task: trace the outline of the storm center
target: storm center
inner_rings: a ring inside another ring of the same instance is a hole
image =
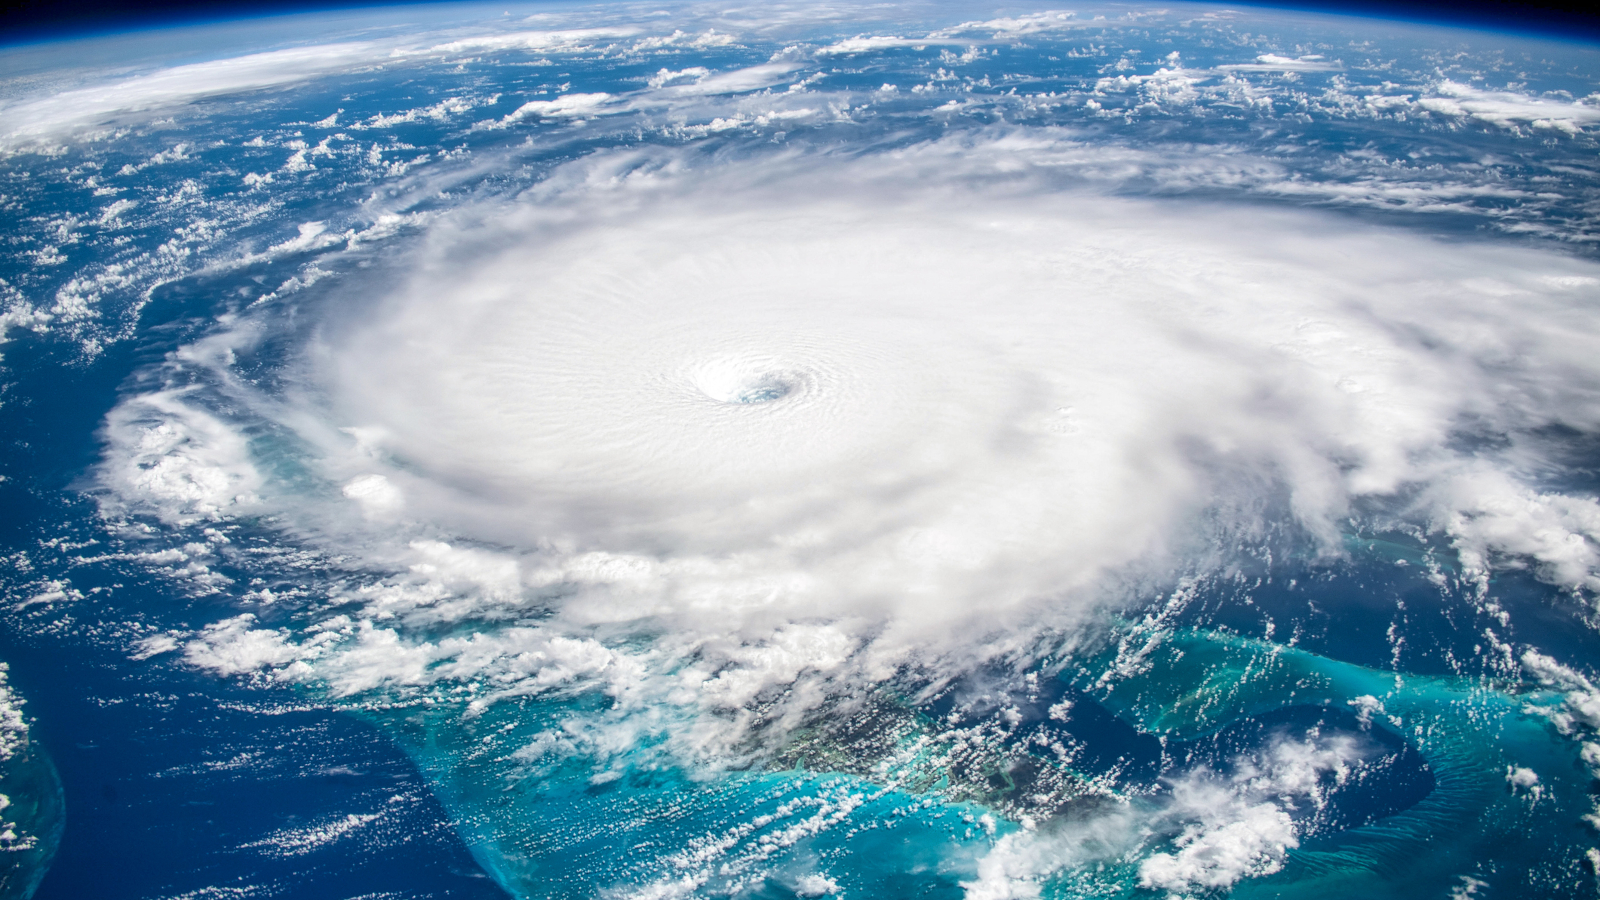
[[[756,363],[746,360],[733,360],[711,364],[701,369],[694,378],[695,386],[706,396],[723,404],[752,405],[774,403],[794,393],[803,380],[797,373],[773,366]]]

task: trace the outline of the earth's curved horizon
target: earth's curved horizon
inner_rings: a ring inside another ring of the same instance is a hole
[[[8,217],[0,254],[0,897],[1074,898],[1599,896],[1600,883],[1600,45],[1477,28],[1254,7],[1112,4],[1088,8],[793,3],[727,8],[701,4],[409,5],[163,27],[0,48],[0,202]]]

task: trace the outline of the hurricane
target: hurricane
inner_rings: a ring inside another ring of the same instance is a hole
[[[788,5],[731,10],[695,5],[380,9],[181,31],[188,54],[68,70],[73,43],[4,50],[21,71],[0,108],[0,165],[15,223],[3,273],[9,526],[0,713],[1,849],[30,853],[17,896],[69,896],[101,883],[61,862],[171,816],[127,805],[293,784],[268,801],[201,800],[187,869],[150,862],[114,896],[502,896],[547,898],[1589,896],[1600,890],[1597,439],[1600,429],[1600,266],[1593,255],[1594,47],[1578,42],[1353,18],[1193,5],[1072,10]],[[90,733],[139,735],[112,769]]]

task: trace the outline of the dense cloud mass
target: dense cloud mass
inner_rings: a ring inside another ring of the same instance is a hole
[[[1392,889],[1476,888],[1498,815],[1595,816],[1582,790],[1525,765],[1600,771],[1592,677],[1514,635],[1521,602],[1586,629],[1600,588],[1600,509],[1589,481],[1600,416],[1600,267],[1589,256],[1591,188],[1548,186],[1591,154],[1600,108],[1572,91],[1483,78],[1498,50],[1457,71],[1415,34],[1359,40],[1324,20],[1260,21],[1224,11],[907,11],[881,26],[866,14],[783,6],[768,16],[697,9],[545,12],[532,21],[332,35],[327,41],[127,74],[4,106],[7,163],[83,154],[72,184],[117,196],[98,216],[39,226],[32,266],[105,245],[45,302],[6,281],[6,324],[74,341],[87,365],[145,329],[145,309],[195,302],[162,358],[136,365],[99,429],[101,457],[79,486],[96,500],[98,563],[154,572],[197,602],[181,614],[128,610],[113,639],[139,665],[173,665],[364,713],[393,731],[455,809],[480,862],[518,896],[714,896],[779,885],[795,897],[890,890],[866,876],[869,834],[902,821],[932,849],[883,851],[884,870],[930,872],[971,899],[1066,895],[1102,877],[1153,896],[1198,896],[1273,877],[1331,890],[1335,834],[1376,845],[1361,878],[1448,830],[1454,842]],[[366,813],[258,843],[292,856],[382,819]],[[217,130],[111,164],[118,142],[157,141],[161,114]],[[1588,845],[1566,838],[1548,883],[1571,885]],[[1352,643],[1392,589],[1379,658]],[[597,832],[652,828],[661,843],[594,850]],[[247,90],[276,124],[229,120],[225,100]],[[1427,636],[1403,631],[1416,599],[1451,627]],[[130,184],[197,160],[210,167],[138,194]],[[542,845],[529,829],[566,803],[576,812]],[[42,610],[74,596],[56,581],[27,602]]]
[[[223,389],[314,449],[321,491],[271,483],[241,437],[170,390],[136,398],[113,419],[112,443],[132,456],[102,470],[118,497],[176,521],[242,504],[287,512],[329,546],[473,585],[449,612],[424,598],[386,598],[386,613],[419,620],[508,616],[506,602],[546,605],[577,629],[662,619],[677,636],[766,638],[804,623],[838,632],[828,659],[871,644],[897,665],[911,647],[972,657],[1028,645],[1027,630],[1073,626],[1087,604],[1115,600],[1116,584],[1229,561],[1227,548],[1285,517],[1323,554],[1340,554],[1339,532],[1363,498],[1386,498],[1392,515],[1444,534],[1468,557],[1523,556],[1549,581],[1572,590],[1595,587],[1594,501],[1537,490],[1529,434],[1596,425],[1595,267],[1548,254],[1379,233],[1308,215],[1126,200],[1042,187],[1025,150],[1005,150],[1021,175],[972,184],[935,145],[885,159],[837,161],[787,154],[746,163],[690,165],[681,154],[624,152],[579,163],[531,199],[440,219],[400,285],[378,297],[348,297],[306,344],[283,396],[259,395],[226,368],[272,325],[252,315],[193,354]],[[1522,453],[1458,449],[1478,435],[1507,436]]]

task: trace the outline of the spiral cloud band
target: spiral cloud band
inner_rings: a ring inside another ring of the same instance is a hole
[[[190,501],[204,483],[283,511],[339,549],[372,555],[373,564],[445,573],[432,558],[462,540],[485,547],[439,590],[469,589],[457,610],[407,613],[422,619],[494,617],[509,595],[536,596],[575,630],[665,622],[679,639],[757,641],[804,624],[832,632],[824,657],[870,648],[863,672],[906,662],[908,651],[973,659],[1030,645],[1030,630],[1072,625],[1085,607],[1114,599],[1116,583],[1161,581],[1217,555],[1208,542],[1289,524],[1330,555],[1355,504],[1384,498],[1393,516],[1447,531],[1465,553],[1521,553],[1557,584],[1593,586],[1592,503],[1536,490],[1536,434],[1552,426],[1595,427],[1595,330],[1583,313],[1600,283],[1591,265],[1540,253],[1358,231],[1321,216],[1147,204],[1068,190],[1038,199],[1039,174],[987,186],[948,182],[907,162],[790,159],[778,166],[674,167],[628,155],[583,163],[575,186],[443,220],[398,289],[332,310],[305,350],[290,405],[258,399],[222,372],[236,394],[316,446],[328,488],[307,496],[285,493],[218,430],[217,421],[195,411],[120,439],[132,450],[178,427],[195,468],[165,499]],[[362,685],[419,677],[344,660],[331,677]],[[1453,448],[1474,435],[1511,435],[1513,448],[1494,457]],[[158,469],[140,462],[134,483],[111,482],[133,501]],[[798,676],[780,665],[770,684],[751,671],[750,698]],[[254,323],[221,339],[246,347],[262,338]],[[184,409],[166,393],[135,407]]]
[[[1184,540],[1171,530],[1217,503],[1248,510],[1281,485],[1301,526],[1331,543],[1353,499],[1421,485],[1481,507],[1468,459],[1446,449],[1454,431],[1474,427],[1521,433],[1560,422],[1587,428],[1593,421],[1592,329],[1581,314],[1597,284],[1587,266],[1547,257],[1356,233],[1329,220],[1198,208],[1174,209],[1072,194],[1026,201],[1017,189],[908,190],[876,184],[869,165],[796,166],[790,183],[741,187],[737,170],[639,179],[512,211],[437,241],[411,283],[321,347],[329,416],[370,436],[366,448],[391,464],[349,476],[380,474],[411,504],[405,511],[504,545],[695,564],[601,618],[710,611],[719,628],[738,616],[875,616],[940,625],[1074,592],[1106,572]],[[483,258],[459,245],[503,247]]]
[[[709,771],[772,762],[815,716],[860,708],[887,679],[928,696],[1001,661],[1018,672],[1092,632],[1097,611],[1124,609],[1177,580],[1221,574],[1286,530],[1303,552],[1334,559],[1360,516],[1435,532],[1461,555],[1466,577],[1487,577],[1489,559],[1517,559],[1568,591],[1595,589],[1595,502],[1540,486],[1541,432],[1596,428],[1597,335],[1591,317],[1600,269],[1544,253],[1357,230],[1326,216],[1146,202],[1057,187],[1013,150],[1021,172],[999,181],[942,178],[915,160],[790,158],[760,166],[626,153],[579,163],[532,198],[463,210],[439,221],[391,291],[341,299],[306,336],[287,389],[265,397],[230,372],[266,338],[251,318],[189,353],[216,389],[312,451],[318,489],[273,477],[249,441],[171,391],[131,399],[113,419],[107,482],[127,504],[165,503],[173,521],[211,509],[270,510],[313,547],[355,559],[371,575],[340,586],[293,631],[264,627],[250,614],[217,622],[182,645],[191,666],[323,686],[333,697],[466,688],[470,718],[522,697],[600,690],[615,705],[538,732],[516,758],[537,771],[579,757],[604,781],[650,754]],[[1158,813],[1203,836],[1140,867],[1141,882],[1177,893],[1278,871],[1301,826],[1249,781],[1237,800]],[[1135,834],[1120,811],[1085,831],[1001,842],[968,888],[972,897],[1000,895],[1078,860],[1129,854]],[[1295,777],[1312,799],[1343,784],[1325,781],[1377,752],[1350,742],[1293,751],[1336,760]],[[161,454],[119,469],[116,453]]]

